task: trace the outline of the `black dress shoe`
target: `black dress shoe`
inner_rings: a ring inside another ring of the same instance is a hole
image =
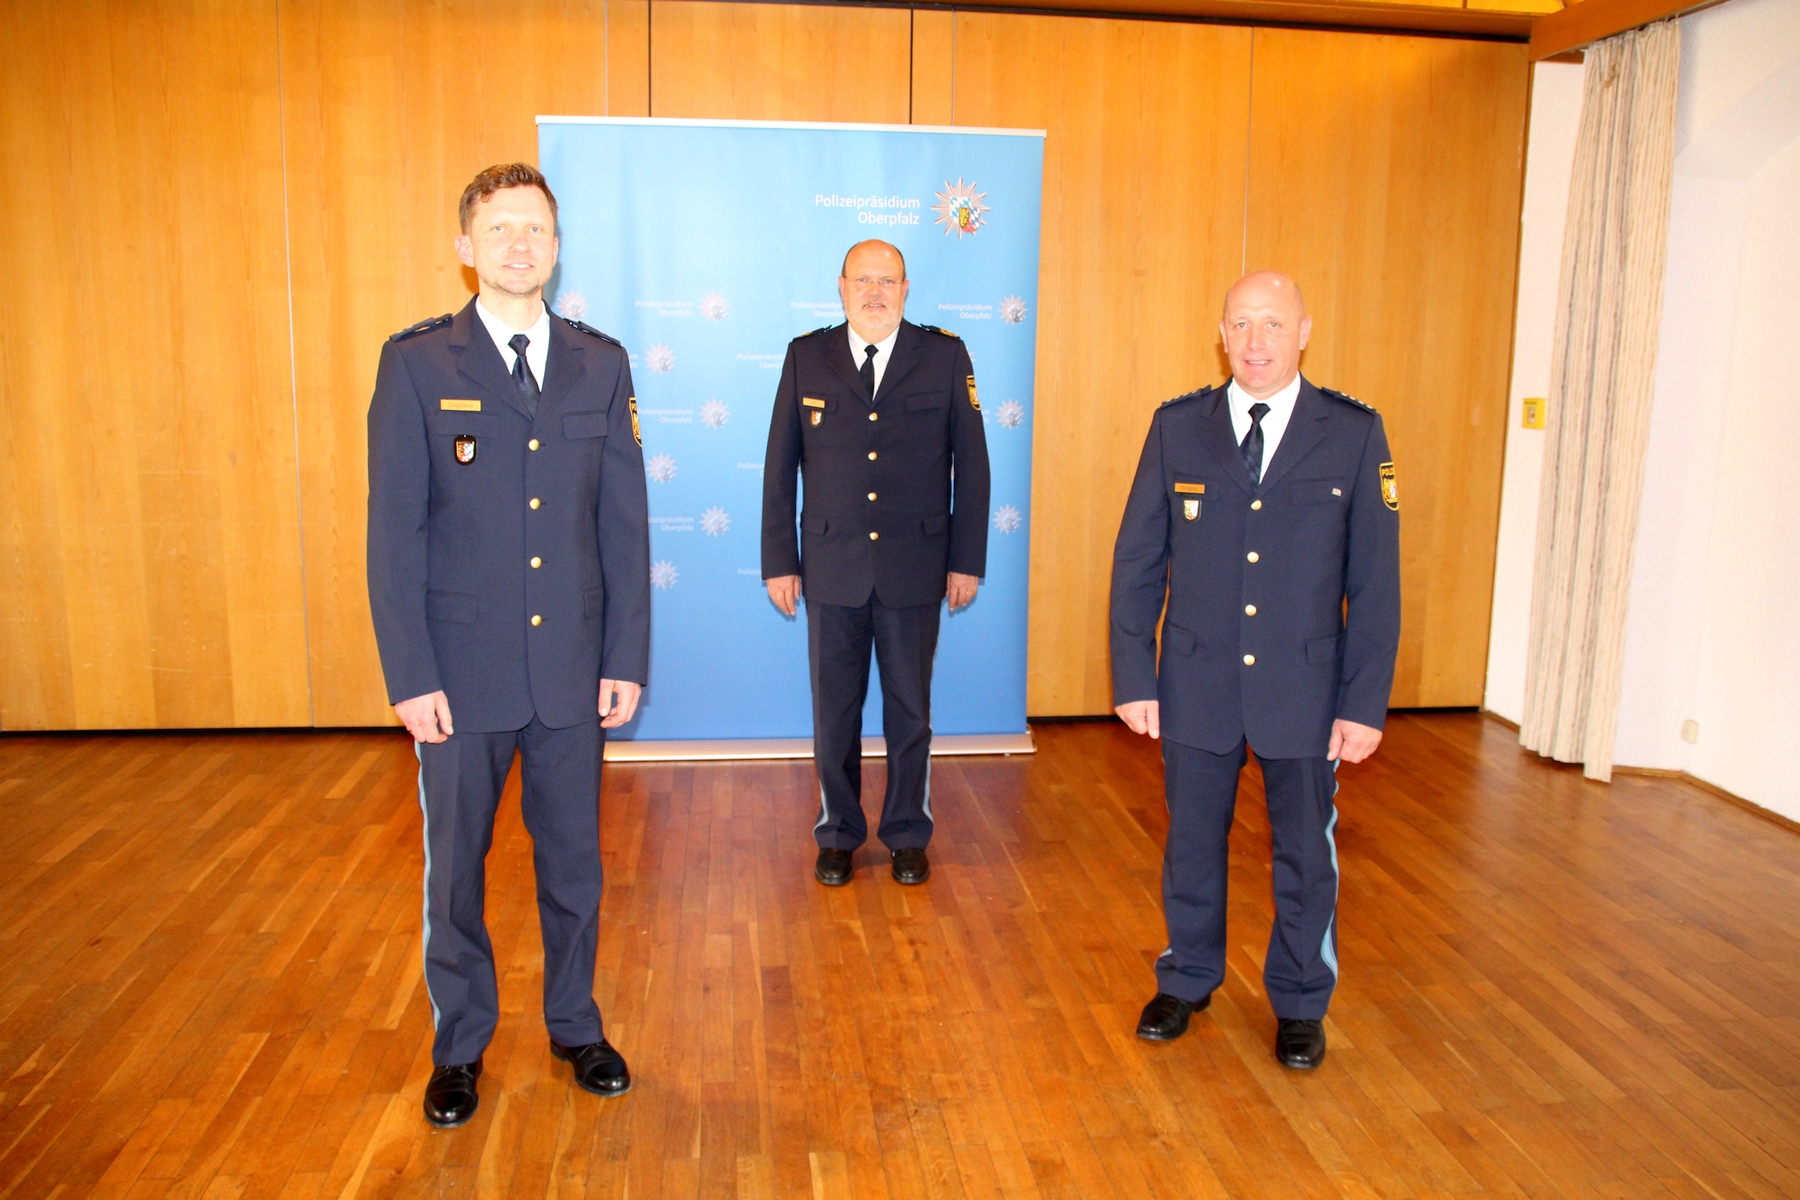
[[[852,851],[826,848],[819,851],[815,866],[815,878],[823,885],[833,887],[845,886],[851,882],[853,871]]]
[[[476,1111],[479,1101],[476,1082],[482,1072],[482,1063],[480,1057],[474,1063],[435,1066],[424,1093],[423,1108],[427,1120],[436,1127],[447,1128],[461,1126],[470,1120]]]
[[[1321,1020],[1279,1019],[1275,1050],[1277,1059],[1286,1067],[1298,1070],[1316,1069],[1322,1062],[1326,1053],[1326,1039]]]
[[[1144,1007],[1137,1030],[1137,1035],[1148,1040],[1168,1041],[1181,1037],[1187,1030],[1191,1014],[1205,1009],[1210,1005],[1211,993],[1197,1002],[1191,1003],[1170,994],[1160,992]]]
[[[599,1042],[578,1047],[565,1047],[552,1040],[550,1044],[553,1057],[571,1063],[575,1080],[582,1089],[596,1095],[608,1097],[621,1095],[630,1090],[631,1081],[627,1065],[622,1055],[603,1038]]]
[[[915,885],[924,883],[930,876],[930,865],[924,848],[903,848],[892,852],[892,875],[896,882],[905,885]]]

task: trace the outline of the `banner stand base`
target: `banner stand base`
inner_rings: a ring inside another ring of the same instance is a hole
[[[778,738],[770,739],[674,740],[608,740],[603,753],[607,762],[713,761],[811,758],[813,753],[811,738]],[[935,735],[931,751],[934,756],[959,755],[1007,755],[1036,753],[1029,727],[1023,733],[1000,734]],[[862,738],[863,757],[885,757],[885,738],[875,736]]]

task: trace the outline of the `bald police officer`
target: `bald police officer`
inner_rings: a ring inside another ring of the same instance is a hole
[[[954,335],[902,319],[909,286],[901,253],[885,241],[865,241],[848,251],[837,283],[848,321],[791,342],[774,405],[765,463],[761,570],[773,604],[792,617],[804,591],[814,710],[815,761],[820,787],[815,879],[830,887],[851,882],[853,855],[869,832],[861,806],[861,714],[867,694],[871,643],[880,667],[888,782],[877,836],[891,852],[892,878],[907,885],[924,883],[930,871],[926,848],[934,828],[930,797],[930,689],[942,601],[954,609],[972,602],[985,568],[989,491],[988,459],[969,352]],[[796,529],[796,472],[804,472],[805,501]]]
[[[606,1040],[592,992],[602,882],[597,812],[605,731],[631,719],[647,674],[650,596],[645,476],[626,352],[612,337],[547,312],[541,292],[556,263],[555,200],[542,175],[525,163],[483,170],[462,194],[457,254],[477,275],[480,293],[464,309],[395,334],[383,349],[369,420],[368,578],[375,629],[390,700],[416,743],[425,827],[424,974],[436,1029],[424,1113],[434,1126],[460,1126],[476,1112],[482,1057],[499,1017],[494,958],[484,921],[485,865],[498,800],[516,749],[522,754],[522,810],[533,844],[544,961],[543,1010],[553,1056],[569,1063],[581,1088],[607,1097],[631,1086],[626,1062]]]
[[[1111,643],[1115,710],[1134,732],[1162,738],[1170,823],[1162,878],[1168,946],[1156,964],[1159,991],[1143,1011],[1137,1033],[1152,1041],[1178,1038],[1223,980],[1226,949],[1227,838],[1247,748],[1254,750],[1263,776],[1271,828],[1276,916],[1265,961],[1264,984],[1277,1019],[1276,1056],[1291,1069],[1315,1069],[1325,1057],[1324,1017],[1337,980],[1336,766],[1368,758],[1381,740],[1398,642],[1400,610],[1397,493],[1383,423],[1374,410],[1340,393],[1316,387],[1298,373],[1312,324],[1294,280],[1266,270],[1248,275],[1229,290],[1220,327],[1234,378],[1165,403],[1154,415],[1117,540],[1111,594]]]

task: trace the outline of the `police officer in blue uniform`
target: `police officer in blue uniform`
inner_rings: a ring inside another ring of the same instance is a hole
[[[1265,961],[1264,984],[1277,1020],[1276,1055],[1290,1069],[1315,1069],[1325,1057],[1324,1017],[1337,980],[1336,767],[1368,758],[1381,739],[1398,647],[1400,604],[1397,489],[1383,424],[1374,410],[1340,393],[1314,387],[1297,370],[1312,325],[1295,282],[1275,272],[1255,272],[1236,283],[1227,296],[1221,328],[1234,379],[1167,402],[1155,413],[1117,537],[1111,592],[1111,647],[1115,709],[1133,731],[1162,739],[1170,823],[1162,877],[1168,947],[1156,964],[1159,991],[1143,1011],[1137,1033],[1153,1041],[1179,1038],[1223,981],[1226,951],[1227,838],[1247,748],[1254,751],[1264,779],[1271,829],[1276,916]]]
[[[544,1014],[554,1057],[570,1063],[578,1085],[601,1096],[619,1095],[631,1086],[626,1062],[606,1040],[592,992],[602,883],[598,813],[604,731],[630,720],[647,677],[650,600],[646,484],[627,354],[613,338],[548,313],[541,292],[556,262],[555,200],[541,174],[525,163],[483,170],[461,196],[458,254],[479,278],[479,296],[462,310],[396,333],[383,348],[369,419],[368,577],[373,620],[391,703],[416,742],[425,845],[424,974],[436,1029],[424,1113],[434,1126],[460,1126],[476,1112],[482,1058],[499,1014],[493,953],[484,921],[485,872],[496,807],[516,749],[522,754],[522,816],[532,837],[544,958]]]
[[[888,781],[877,836],[890,851],[892,876],[903,885],[922,884],[930,874],[926,848],[934,828],[930,797],[930,689],[942,601],[954,609],[973,602],[984,570],[990,487],[985,437],[970,357],[960,339],[944,331],[903,321],[908,284],[901,252],[884,241],[865,241],[847,253],[838,283],[848,322],[795,339],[789,346],[775,401],[765,460],[761,571],[774,605],[792,617],[804,592],[814,711],[815,762],[820,784],[815,879],[830,887],[851,882],[854,853],[869,833],[861,805],[861,724],[873,644],[882,686]],[[797,472],[804,473],[804,508],[796,528]]]

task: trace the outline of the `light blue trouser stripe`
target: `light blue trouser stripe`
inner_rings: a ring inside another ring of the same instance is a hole
[[[923,808],[924,816],[935,825],[935,820],[932,814],[931,805],[931,762],[928,749],[926,764],[924,787]],[[931,735],[928,730],[927,735],[927,745],[929,749]]]
[[[1324,934],[1321,949],[1321,957],[1333,974],[1334,978],[1338,977],[1339,971],[1333,936],[1335,927],[1335,909],[1340,888],[1339,860],[1335,840],[1335,828],[1338,818],[1338,810],[1333,802],[1331,815],[1324,833],[1330,850],[1334,881],[1334,900],[1333,915]],[[1332,765],[1334,774],[1333,793],[1334,802],[1339,787],[1336,776],[1339,763],[1334,758]]]
[[[830,818],[825,790],[821,782],[820,788],[821,802],[820,817],[813,828],[815,832],[826,824]]]
[[[426,798],[422,753],[419,742],[415,742],[415,756],[420,763],[418,787],[420,805],[423,819],[424,873],[421,950],[422,973],[432,1014],[434,1031],[438,1028],[441,1018],[440,1008],[431,993],[429,979],[429,961],[428,948],[431,935],[430,902],[430,884],[432,863],[429,815]]]

